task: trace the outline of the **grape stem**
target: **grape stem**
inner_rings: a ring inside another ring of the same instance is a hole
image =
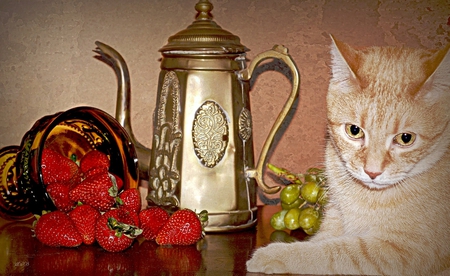
[[[272,164],[268,163],[267,166],[268,168],[278,176],[283,178],[293,183],[298,181],[296,180],[300,180],[298,176],[283,168],[278,167]]]

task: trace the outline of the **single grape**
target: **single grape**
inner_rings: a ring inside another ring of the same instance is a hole
[[[281,201],[282,202],[286,204],[291,204],[299,198],[300,194],[300,188],[301,186],[297,184],[290,184],[286,186],[285,186],[280,193],[280,197]]]
[[[319,224],[319,220],[320,216],[319,212],[312,207],[308,207],[302,210],[301,210],[298,222],[301,228],[305,230],[305,229],[309,229],[313,227],[317,224]]]
[[[304,232],[309,235],[313,235],[319,230],[320,226],[320,220],[318,219],[317,218],[316,222],[311,228],[307,229],[303,229]]]
[[[286,228],[290,230],[294,230],[300,228],[299,219],[300,213],[301,215],[301,210],[297,208],[293,208],[288,210],[284,218],[284,224]]]
[[[317,182],[316,175],[312,174],[306,174],[304,177],[305,182]]]
[[[324,206],[327,202],[327,197],[326,192],[327,194],[326,188],[320,188],[319,192],[318,193],[318,197],[317,202],[322,206]]]
[[[272,227],[276,230],[284,230],[286,227],[284,221],[285,216],[288,211],[289,210],[282,210],[272,215],[270,222]]]
[[[270,241],[275,242],[282,242],[289,243],[299,241],[298,239],[290,235],[286,232],[281,230],[276,230],[272,232],[270,236]]]
[[[283,203],[285,202],[281,202],[282,209],[286,209],[287,210],[295,208],[299,208],[305,201],[302,198],[298,197],[293,203],[289,204]]]
[[[306,182],[301,188],[301,194],[302,198],[311,203],[316,203],[318,198],[318,195],[320,188],[317,184],[316,182]]]

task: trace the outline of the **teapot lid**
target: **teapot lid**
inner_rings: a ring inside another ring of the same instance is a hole
[[[168,38],[168,43],[159,50],[161,52],[165,54],[233,54],[246,53],[244,52],[250,50],[240,43],[240,38],[237,36],[221,28],[216,22],[212,20],[211,10],[213,9],[213,5],[207,0],[200,0],[195,6],[195,10],[197,11],[196,20],[185,29]]]

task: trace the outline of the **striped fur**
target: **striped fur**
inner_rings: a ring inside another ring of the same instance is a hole
[[[327,97],[329,139],[326,147],[325,156],[330,202],[327,207],[320,231],[310,240],[291,244],[273,243],[256,251],[246,265],[249,271],[271,273],[384,275],[430,275],[438,273],[450,273],[450,59],[449,46],[439,51],[430,51],[388,47],[375,47],[356,49],[334,39],[331,48],[332,62],[332,76]],[[403,147],[393,141],[398,133],[416,134],[416,139],[412,145]],[[346,124],[355,125],[364,131],[364,139],[351,138],[346,131]]]

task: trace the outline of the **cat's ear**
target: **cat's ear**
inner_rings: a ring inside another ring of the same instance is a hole
[[[331,83],[337,86],[341,92],[348,92],[352,91],[352,87],[358,83],[358,79],[355,70],[357,68],[358,60],[358,56],[356,50],[355,50],[347,44],[342,42],[338,40],[332,35],[330,35],[332,41],[331,46],[331,73],[332,71]]]
[[[415,97],[422,97],[427,100],[436,101],[441,101],[445,97],[450,98],[450,43],[447,46],[434,54],[428,61],[425,66],[425,70],[428,77]]]

